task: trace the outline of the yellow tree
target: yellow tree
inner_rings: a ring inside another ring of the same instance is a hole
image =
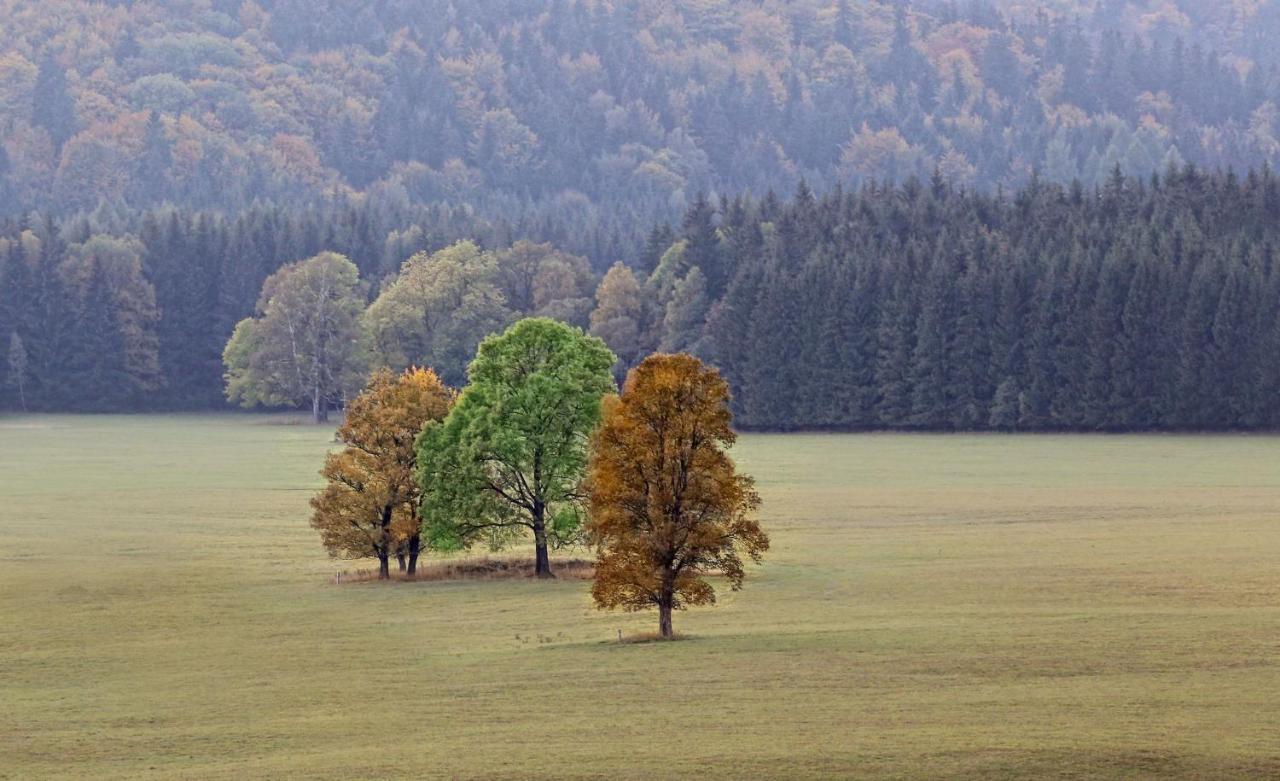
[[[389,578],[389,557],[407,549],[409,575],[415,574],[420,545],[419,488],[415,475],[415,440],[427,422],[442,420],[448,413],[456,395],[429,369],[411,368],[398,377],[386,369],[374,374],[367,388],[349,404],[346,419],[337,436],[347,447],[328,456],[322,474],[329,483],[311,502],[314,512],[311,523],[320,533],[324,544],[334,558],[378,558],[380,580]]]
[[[593,438],[588,472],[590,518],[587,531],[599,554],[592,594],[598,608],[634,611],[657,607],[661,637],[673,638],[672,611],[689,605],[714,604],[715,593],[705,576],[722,572],[733,590],[740,589],[745,575],[741,552],[758,563],[770,542],[752,515],[760,503],[751,478],[738,472],[725,450],[735,442],[727,382],[691,355],[651,355],[629,373],[621,395],[605,397],[602,422]]]

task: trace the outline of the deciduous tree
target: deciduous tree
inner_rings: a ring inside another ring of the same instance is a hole
[[[604,341],[620,357],[619,377],[653,347],[654,306],[647,292],[630,268],[617,262],[605,275],[596,291],[597,306],[590,316],[590,332]]]
[[[380,580],[389,578],[389,558],[403,547],[408,549],[407,574],[414,575],[420,548],[419,486],[414,474],[416,437],[428,422],[443,420],[453,403],[454,393],[429,369],[411,368],[398,377],[384,368],[373,375],[367,388],[349,404],[346,419],[338,431],[338,439],[347,446],[341,451],[328,456],[322,473],[329,484],[311,501],[315,511],[310,524],[319,531],[325,546],[334,558],[378,558]]]
[[[327,251],[308,260],[286,266],[265,281],[258,306],[259,316],[240,321],[224,351],[228,398],[245,406],[311,404],[314,422],[327,421],[329,405],[358,386],[363,358],[357,322],[364,300],[356,266],[341,255]]]
[[[387,365],[398,368],[420,362],[437,367],[448,382],[462,382],[465,364],[483,338],[512,320],[495,280],[498,270],[493,254],[482,252],[474,242],[464,241],[434,253],[418,253],[406,261],[399,275],[367,310],[363,319],[376,359]]]
[[[728,386],[718,373],[687,354],[649,356],[629,374],[621,395],[606,397],[601,426],[593,437],[588,474],[590,519],[586,531],[599,553],[592,595],[598,608],[659,609],[659,631],[664,638],[673,638],[672,611],[688,606],[715,603],[715,593],[706,576],[718,571],[726,577],[733,591],[741,587],[745,575],[742,552],[758,563],[769,546],[769,539],[752,515],[760,503],[751,478],[738,472],[725,450],[734,443]]]
[[[504,333],[484,339],[469,369],[470,382],[445,422],[427,426],[418,444],[419,478],[423,494],[424,532],[435,547],[462,549],[482,540],[497,548],[528,532],[534,537],[537,576],[551,578],[548,548],[576,541],[580,532],[581,481],[586,463],[587,438],[599,420],[601,396],[615,389],[610,370],[616,359],[601,340],[585,335],[580,329],[541,317],[519,321]]]

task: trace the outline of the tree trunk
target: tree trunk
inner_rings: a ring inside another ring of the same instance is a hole
[[[421,537],[419,533],[416,533],[409,538],[409,552],[407,573],[410,578],[416,576],[417,561],[420,553],[421,543]]]
[[[670,639],[674,638],[674,633],[672,623],[672,599],[669,597],[663,597],[659,603],[659,629],[661,637],[665,639]]]
[[[379,580],[386,580],[390,579],[389,561],[393,547],[390,528],[393,511],[393,506],[383,506],[380,516],[380,536],[375,548],[377,557],[379,561]]]
[[[545,525],[545,508],[540,504],[535,507],[533,515],[533,522],[535,542],[536,559],[535,574],[539,579],[554,579],[556,575],[552,572],[549,560],[548,543]]]
[[[399,550],[396,555],[398,566],[399,571],[403,574],[406,570],[406,557],[404,553]]]
[[[659,629],[662,639],[671,639],[675,637],[672,625],[672,613],[675,599],[674,595],[675,573],[670,566],[663,566],[658,598],[659,616]]]
[[[328,413],[327,404],[323,401],[320,387],[317,385],[313,388],[312,401],[313,422],[317,424],[323,423],[328,421]]]

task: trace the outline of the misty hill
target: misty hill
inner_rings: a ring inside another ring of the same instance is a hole
[[[486,215],[601,215],[633,232],[683,213],[697,192],[791,192],[802,177],[816,190],[938,172],[952,184],[1015,190],[1037,169],[1047,179],[1100,185],[1115,166],[1136,177],[1185,161],[1209,168],[1254,168],[1280,157],[1279,3],[1138,2],[1062,0],[1029,12],[1023,3],[888,3],[830,0],[755,3],[703,0],[526,3],[513,1],[193,0],[164,2],[0,1],[0,208],[11,214],[38,208],[64,213],[118,205],[240,209],[257,200],[296,205],[360,193],[390,208],[436,203],[467,204]]]

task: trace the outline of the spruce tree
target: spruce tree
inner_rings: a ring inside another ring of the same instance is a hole
[[[77,131],[77,125],[74,102],[69,94],[65,69],[50,54],[41,61],[32,95],[33,99],[32,120],[47,131],[56,148],[60,149]]]

